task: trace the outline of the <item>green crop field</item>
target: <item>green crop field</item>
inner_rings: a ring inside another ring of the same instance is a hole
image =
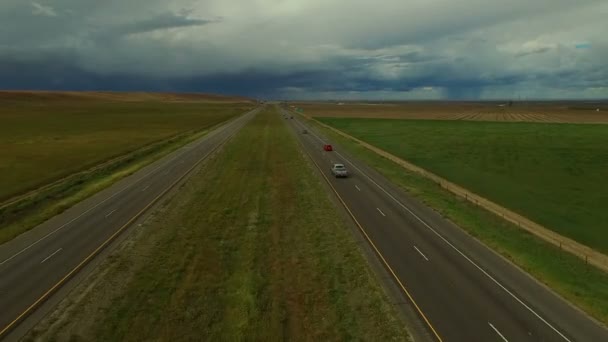
[[[32,331],[26,340],[75,340],[134,341],[152,340],[265,341],[299,340],[324,341],[358,340],[407,341],[407,333],[361,252],[354,237],[331,201],[323,185],[285,124],[273,109],[261,113],[231,140],[226,146],[191,177],[174,199],[120,247],[52,313]]]
[[[252,108],[254,104],[246,100],[191,94],[97,93],[0,92],[0,243],[7,241],[58,214],[75,204],[204,134],[213,127]]]
[[[542,240],[513,224],[489,212],[484,209],[456,196],[431,180],[419,174],[407,170],[395,163],[315,122],[310,122],[333,141],[353,155],[378,171],[401,188],[436,210],[448,219],[488,246],[513,262],[521,268],[594,317],[605,324],[608,323],[608,274],[588,264],[578,257],[563,251],[559,247]]]
[[[606,207],[608,200],[608,126],[602,125],[496,122],[428,121],[379,119],[317,118],[321,121],[444,177],[558,232],[605,253],[608,253],[608,211]]]
[[[54,101],[26,97],[15,100],[4,100],[0,98],[0,201],[4,200],[66,176],[77,171],[88,168],[112,158],[130,152],[148,144],[168,138],[185,132],[201,130],[217,124],[245,111],[252,104],[248,103],[165,102],[157,101],[118,101],[86,100],[68,97]]]

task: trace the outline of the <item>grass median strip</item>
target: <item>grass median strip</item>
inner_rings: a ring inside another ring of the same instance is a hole
[[[374,168],[390,180],[409,193],[436,210],[475,237],[525,270],[568,300],[578,306],[603,323],[608,323],[608,274],[586,264],[584,260],[563,251],[491,213],[455,196],[435,183],[419,175],[404,169],[395,163],[378,155],[355,142],[339,135],[311,120],[310,122],[326,136],[342,146],[352,155]]]
[[[29,338],[55,339],[142,340],[286,340],[299,339],[322,340],[405,340],[408,334],[367,264],[351,232],[344,224],[317,175],[300,151],[294,138],[276,113],[269,110],[260,114],[184,185],[175,198],[118,250],[84,283],[32,332]]]

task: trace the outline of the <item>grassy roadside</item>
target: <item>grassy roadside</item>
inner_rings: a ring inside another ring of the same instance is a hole
[[[133,174],[142,168],[185,145],[207,134],[212,128],[197,132],[188,132],[154,144],[128,154],[124,157],[93,170],[80,172],[41,191],[37,191],[30,196],[6,206],[0,208],[0,244],[10,240],[54,216],[66,210],[75,204],[110,186],[121,179]]]
[[[13,198],[55,182],[75,173],[87,170],[120,156],[132,153],[146,146],[170,139],[179,135],[203,130],[222,122],[253,107],[252,103],[221,104],[198,102],[126,101],[108,101],[73,99],[65,100],[45,101],[32,96],[16,101],[4,100],[0,91],[0,201],[5,202]]]
[[[270,109],[260,114],[183,186],[181,190],[162,212],[136,232],[132,241],[126,243],[34,330],[27,339],[56,340],[84,339],[109,340],[288,340],[297,339],[320,340],[406,340],[407,335],[355,241],[351,231],[346,227],[314,171],[299,149],[294,138],[276,113]]]
[[[562,296],[605,324],[608,324],[608,274],[588,265],[579,258],[564,252],[499,217],[455,196],[431,181],[417,174],[407,171],[391,161],[380,156],[312,121],[310,122],[325,135],[345,148],[354,156],[377,170],[400,187],[426,204],[502,255],[509,259],[539,280],[553,289]]]

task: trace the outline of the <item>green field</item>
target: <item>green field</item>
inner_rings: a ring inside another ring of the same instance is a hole
[[[547,285],[565,298],[605,324],[608,324],[608,274],[587,264],[577,256],[564,252],[554,245],[544,241],[478,206],[456,196],[439,185],[419,174],[406,170],[399,165],[324,127],[315,122],[310,121],[329,138],[339,144],[353,155],[378,171],[401,188],[436,210],[445,217],[491,248],[510,260],[537,279]]]
[[[245,111],[252,104],[225,104],[198,102],[178,102],[142,101],[132,102],[71,99],[54,101],[31,101],[26,98],[16,101],[0,101],[0,201],[22,193],[113,158],[135,150],[149,144],[183,133],[203,130]]]
[[[608,202],[608,125],[559,124],[537,123],[396,120],[379,119],[318,118],[323,122],[444,177],[533,220],[563,235],[608,254],[607,206]]]
[[[181,340],[236,341],[243,340],[274,341],[304,339],[314,341],[359,340],[407,340],[407,333],[361,252],[350,229],[336,209],[317,175],[277,113],[271,109],[261,113],[217,154],[187,181],[175,197],[111,256],[29,335],[26,340],[102,340],[106,341]]]
[[[17,94],[0,92],[0,243],[7,241],[39,224],[189,142],[205,134],[210,129],[252,108],[253,104],[249,102],[214,102],[193,94],[184,101],[176,101],[180,96],[164,94],[34,93]],[[168,97],[174,101],[161,100]]]

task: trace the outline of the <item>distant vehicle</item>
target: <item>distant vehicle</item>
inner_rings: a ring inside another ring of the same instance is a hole
[[[326,151],[333,151],[333,149],[332,145],[328,144],[325,144],[323,148]]]
[[[303,129],[302,132],[302,134],[306,134],[309,132],[305,129]]]
[[[293,119],[293,116],[290,116],[290,119]]]
[[[343,164],[333,164],[331,168],[331,171],[333,175],[337,178],[342,177],[348,177],[348,172]]]

